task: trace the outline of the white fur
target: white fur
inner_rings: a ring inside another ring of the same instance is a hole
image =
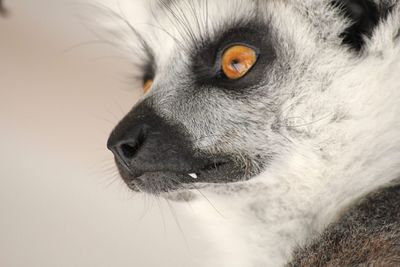
[[[328,72],[333,83],[327,84],[323,91],[311,82],[303,85],[302,95],[282,103],[286,118],[303,118],[299,121],[289,121],[308,137],[299,135],[295,138],[287,134],[289,140],[263,173],[247,182],[225,185],[204,185],[202,191],[207,199],[196,191],[191,192],[197,198],[191,201],[191,208],[196,211],[194,220],[204,228],[204,238],[211,244],[209,257],[203,260],[205,266],[255,267],[282,266],[289,261],[294,248],[305,243],[319,233],[357,199],[376,189],[387,185],[400,176],[400,37],[400,5],[395,9],[387,21],[379,25],[361,56],[352,56],[348,53],[339,53],[335,37],[344,27],[343,23],[332,24],[336,19],[328,14],[323,22],[317,13],[323,9],[315,8],[316,14],[309,14],[309,21],[315,21],[316,29],[303,22],[304,18],[296,14],[301,13],[303,7],[318,6],[322,2],[307,0],[291,6],[284,1],[269,1],[267,12],[282,35],[291,36],[304,56],[314,55],[315,76]],[[164,64],[174,45],[168,36],[160,34],[155,45],[161,57],[160,64]],[[213,8],[212,13],[229,13],[228,8]],[[324,37],[326,41],[323,47],[313,40]],[[175,204],[181,209],[187,209],[186,205]],[[299,86],[293,81],[292,88]],[[320,114],[316,120],[314,114]],[[163,26],[168,27],[166,20]]]

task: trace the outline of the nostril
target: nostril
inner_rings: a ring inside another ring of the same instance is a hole
[[[119,148],[121,156],[123,156],[123,158],[130,159],[132,159],[136,154],[139,149],[139,144],[137,143],[127,143],[120,145],[120,147]]]
[[[145,132],[143,128],[142,131],[137,135],[136,139],[123,141],[118,144],[117,148],[117,152],[120,158],[128,165],[130,165],[128,163],[135,157],[143,145],[146,139],[146,130]]]

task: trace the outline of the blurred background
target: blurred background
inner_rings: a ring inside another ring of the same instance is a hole
[[[132,68],[126,59],[115,57],[111,48],[92,41],[95,37],[92,31],[83,26],[82,16],[78,16],[81,4],[71,0],[7,0],[3,3],[9,11],[6,17],[0,18],[0,267],[78,267],[133,266],[137,267],[168,266],[196,266],[198,251],[203,251],[207,245],[200,242],[193,233],[197,232],[190,218],[182,216],[180,212],[184,209],[190,210],[187,204],[174,204],[130,192],[121,182],[114,167],[112,155],[105,148],[106,141],[111,130],[141,95],[141,86],[131,82]],[[132,0],[129,12],[144,15],[140,0]],[[184,205],[182,210],[175,205]]]

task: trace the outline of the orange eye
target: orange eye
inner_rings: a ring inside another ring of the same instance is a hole
[[[236,45],[227,49],[224,53],[222,57],[222,69],[225,75],[230,79],[234,80],[239,79],[246,75],[252,67],[253,67],[257,60],[257,52],[253,49],[247,46],[243,45]]]
[[[153,84],[153,80],[150,79],[146,81],[143,86],[144,93],[148,93],[146,92],[150,91],[151,88]]]

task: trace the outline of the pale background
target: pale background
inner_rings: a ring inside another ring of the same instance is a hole
[[[91,32],[81,25],[81,21],[74,14],[77,8],[74,0],[12,0],[4,2],[11,12],[7,18],[0,19],[0,267],[107,267],[196,266],[197,254],[207,246],[195,238],[192,233],[197,231],[191,221],[180,215],[180,209],[172,205],[172,213],[167,203],[136,195],[126,189],[116,175],[111,154],[105,148],[108,134],[121,117],[130,109],[140,94],[140,89],[129,81],[130,65],[126,61],[111,57],[107,47],[94,45],[68,49],[72,46],[92,40]],[[139,0],[131,0],[138,5],[134,12],[141,13]]]

